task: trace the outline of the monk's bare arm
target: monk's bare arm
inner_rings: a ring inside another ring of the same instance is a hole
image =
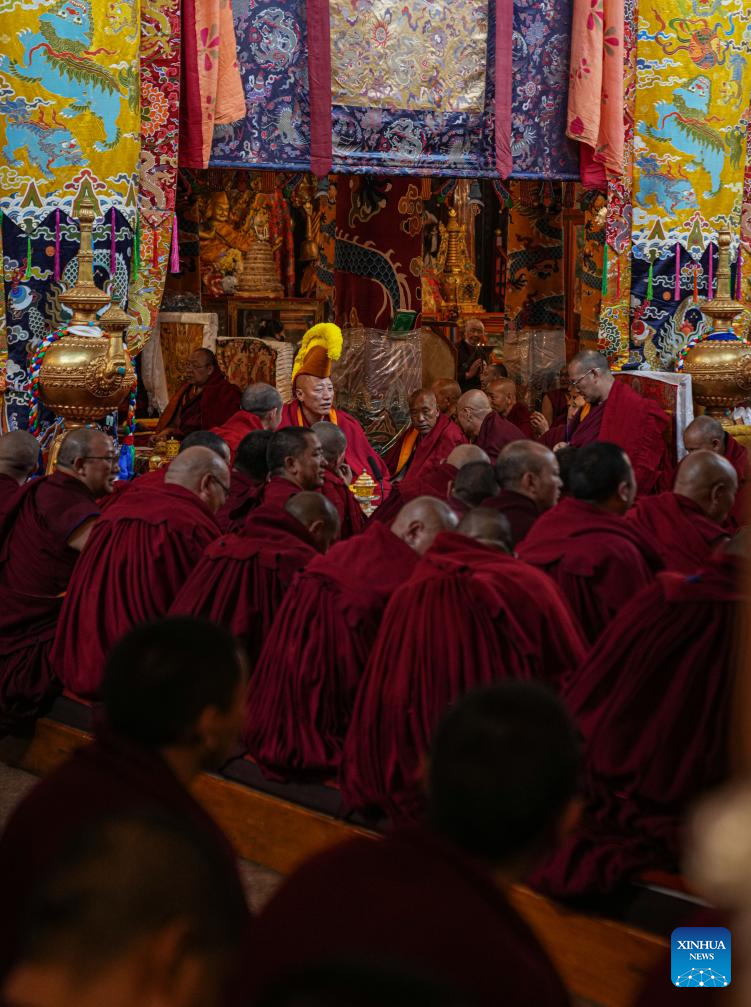
[[[91,532],[97,519],[95,517],[89,519],[79,526],[67,540],[68,546],[76,551],[81,551],[85,546]]]

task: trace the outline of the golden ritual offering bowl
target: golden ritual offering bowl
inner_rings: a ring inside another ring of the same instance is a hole
[[[373,513],[376,508],[374,503],[377,487],[375,480],[364,470],[359,477],[350,485],[349,489],[354,495],[360,507],[365,515],[369,517]]]

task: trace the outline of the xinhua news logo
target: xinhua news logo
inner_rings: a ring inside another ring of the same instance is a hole
[[[728,929],[721,927],[679,927],[672,932],[671,943],[671,980],[674,985],[680,987],[720,987],[729,986],[731,979],[731,935]]]

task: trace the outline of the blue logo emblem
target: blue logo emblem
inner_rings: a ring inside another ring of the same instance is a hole
[[[729,986],[731,979],[731,936],[729,930],[723,927],[681,927],[674,930],[671,937],[671,980],[674,985],[680,987],[720,987]]]

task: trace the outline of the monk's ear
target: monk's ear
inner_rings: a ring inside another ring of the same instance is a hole
[[[448,484],[446,497],[447,496],[448,497],[452,496],[453,492],[454,481],[452,479]]]
[[[295,387],[295,396],[298,401],[302,401],[303,399],[303,394],[300,388],[299,387]]]

